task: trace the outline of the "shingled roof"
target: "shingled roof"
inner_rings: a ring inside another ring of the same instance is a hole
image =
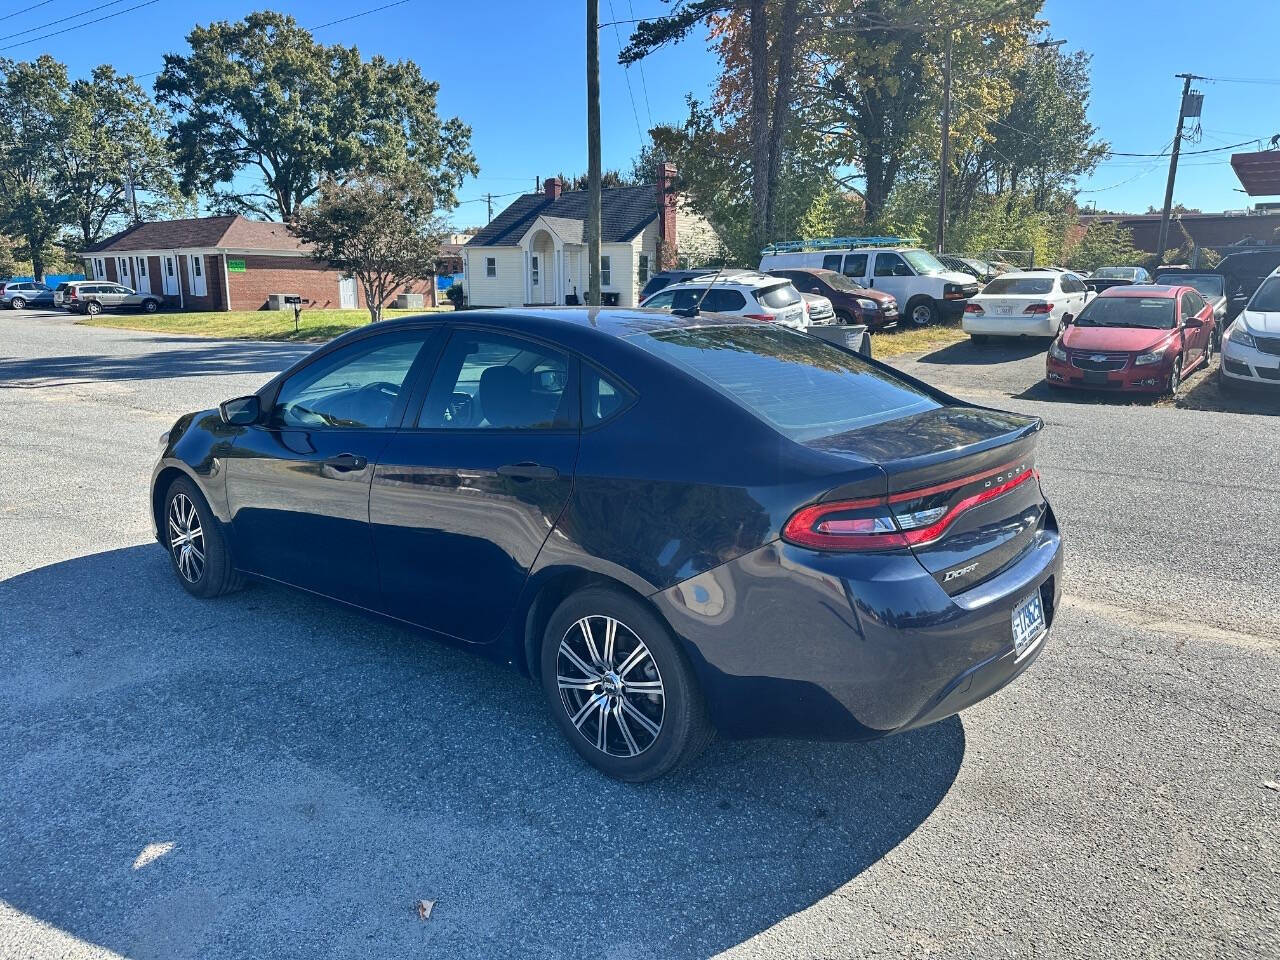
[[[84,249],[84,253],[117,252],[198,248],[222,248],[238,250],[260,250],[264,252],[306,252],[309,248],[280,223],[252,221],[238,215],[147,222],[137,224]]]
[[[467,246],[514,246],[540,215],[560,221],[585,222],[587,206],[587,190],[565,192],[554,199],[544,193],[523,194],[516,199],[468,242]],[[601,242],[628,242],[640,233],[660,213],[657,190],[653,185],[605,188],[601,192]]]

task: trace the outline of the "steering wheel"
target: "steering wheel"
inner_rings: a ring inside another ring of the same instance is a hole
[[[464,426],[471,425],[474,412],[474,405],[473,398],[465,392],[454,392],[451,397],[444,411],[444,419],[446,423]]]

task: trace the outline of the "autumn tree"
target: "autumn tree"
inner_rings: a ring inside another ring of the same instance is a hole
[[[159,99],[174,115],[169,139],[179,163],[183,188],[211,195],[218,208],[287,221],[328,181],[342,181],[361,173],[382,175],[411,165],[414,179],[430,192],[436,209],[451,208],[463,178],[479,172],[470,147],[470,128],[456,117],[441,121],[437,113],[438,84],[425,79],[413,61],[363,60],[355,47],[320,44],[290,16],[263,10],[234,23],[222,21],[194,29],[188,36],[188,54],[165,54],[165,67],[155,84]],[[244,187],[246,172],[260,179],[261,188]]]
[[[404,170],[385,174],[358,174],[340,182],[331,179],[320,182],[316,199],[299,209],[290,223],[295,233],[312,247],[313,257],[358,279],[362,287],[371,321],[380,321],[385,303],[407,282],[431,276],[447,225],[435,214],[433,184],[419,180],[413,172]]]

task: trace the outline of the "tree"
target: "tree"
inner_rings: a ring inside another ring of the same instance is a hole
[[[1078,269],[1091,271],[1105,265],[1126,265],[1135,264],[1147,256],[1134,247],[1132,232],[1113,221],[1094,220],[1085,228],[1074,250],[1070,252],[1069,263]]]
[[[0,59],[0,117],[4,117],[4,132],[0,144],[0,231],[16,240],[14,253],[19,260],[30,261],[36,279],[43,279],[48,264],[57,256],[56,241],[70,209],[69,191],[54,159],[59,147],[71,128],[68,100],[69,83],[65,66],[46,54],[32,62],[17,62]]]
[[[393,175],[359,174],[340,182],[329,179],[321,182],[317,199],[298,210],[291,224],[298,237],[312,245],[314,257],[357,278],[362,286],[371,321],[380,321],[384,304],[406,282],[431,276],[447,225],[435,215],[433,187],[402,172]]]
[[[413,61],[362,60],[357,48],[320,44],[290,16],[263,10],[235,23],[217,22],[188,34],[189,55],[165,54],[165,67],[155,84],[159,101],[175,115],[169,138],[180,167],[182,188],[211,194],[218,208],[289,221],[327,180],[341,182],[359,173],[394,175],[403,167],[413,168],[412,177],[431,193],[435,209],[451,209],[463,177],[479,172],[470,148],[470,129],[456,117],[441,122],[436,111],[438,84],[425,79]],[[260,176],[261,189],[241,188],[245,171]]]
[[[139,219],[145,220],[168,215],[181,200],[165,140],[166,119],[143,88],[132,77],[119,75],[109,64],[95,67],[89,79],[72,82],[67,95],[68,116],[67,135],[54,146],[67,198],[67,216],[78,231],[77,242],[86,245],[101,239],[110,227],[119,227],[134,218],[135,208],[128,195],[131,181]]]
[[[616,169],[602,170],[601,177],[601,185],[603,189],[625,186],[633,186],[638,184],[629,176]],[[556,177],[561,181],[563,190],[568,191],[587,190],[588,177],[587,173],[569,175],[561,171]]]

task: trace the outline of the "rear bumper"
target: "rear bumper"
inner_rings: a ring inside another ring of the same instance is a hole
[[[1170,374],[1170,368],[1168,362],[1135,367],[1130,361],[1123,369],[1103,372],[1100,378],[1092,380],[1086,376],[1086,372],[1066,362],[1058,361],[1049,356],[1046,360],[1046,381],[1054,386],[1110,392],[1161,393],[1166,389]]]
[[[653,601],[685,642],[719,731],[730,737],[782,736],[829,740],[870,739],[941,720],[995,692],[1026,670],[1048,642],[1045,636],[1019,658],[1013,649],[1012,610],[1038,590],[1050,629],[1061,597],[1062,545],[1050,512],[1029,548],[998,575],[955,597],[949,596],[909,552],[876,555],[826,554],[776,542],[653,596]]]
[[[998,316],[985,314],[978,316],[965,314],[962,321],[962,330],[972,335],[989,336],[1011,336],[1053,337],[1057,331],[1057,326],[1054,320],[1048,315],[1014,316]]]

